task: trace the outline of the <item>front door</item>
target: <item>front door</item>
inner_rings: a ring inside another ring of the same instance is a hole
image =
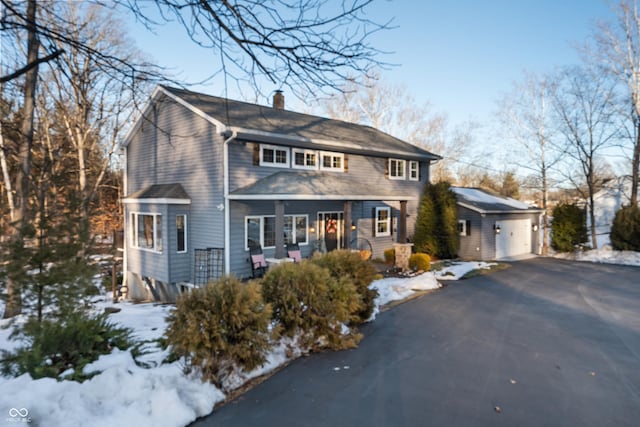
[[[343,212],[319,212],[318,215],[318,236],[320,240],[324,240],[327,252],[344,247],[343,236],[343,221],[344,223]]]

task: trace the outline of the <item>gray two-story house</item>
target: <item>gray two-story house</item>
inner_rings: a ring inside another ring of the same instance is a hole
[[[173,299],[182,287],[202,284],[223,274],[233,274],[244,279],[252,275],[250,248],[259,245],[267,258],[276,261],[286,257],[285,244],[296,243],[305,258],[315,251],[351,247],[356,241],[370,244],[374,257],[379,257],[396,242],[405,243],[413,234],[420,194],[429,177],[430,164],[441,157],[370,127],[285,110],[282,93],[275,93],[273,107],[250,104],[160,85],[124,140],[125,170],[125,288],[131,298]]]

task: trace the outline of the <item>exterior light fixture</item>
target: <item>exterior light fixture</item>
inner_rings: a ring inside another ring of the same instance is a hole
[[[351,224],[351,230],[356,230],[357,227],[355,223],[353,221]]]
[[[537,232],[539,228],[538,224],[533,224],[532,228],[533,232]]]
[[[310,228],[309,226],[309,232],[311,233],[315,233],[316,230],[315,229],[312,225]]]
[[[494,224],[494,228],[495,234],[500,234],[501,230],[501,228],[499,224]]]

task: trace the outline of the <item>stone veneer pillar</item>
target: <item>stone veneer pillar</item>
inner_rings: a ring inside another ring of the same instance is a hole
[[[409,270],[409,260],[411,256],[413,243],[394,243],[395,257],[395,267],[403,271]]]

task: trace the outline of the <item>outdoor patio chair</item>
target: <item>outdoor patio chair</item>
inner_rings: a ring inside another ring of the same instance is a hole
[[[267,264],[261,246],[257,245],[250,248],[250,261],[252,268],[252,277],[255,278],[262,277],[267,270]]]
[[[289,243],[291,244],[287,244],[286,248],[287,252],[287,256],[288,258],[292,258],[296,263],[300,262],[302,258],[300,249],[298,244],[296,243]]]

